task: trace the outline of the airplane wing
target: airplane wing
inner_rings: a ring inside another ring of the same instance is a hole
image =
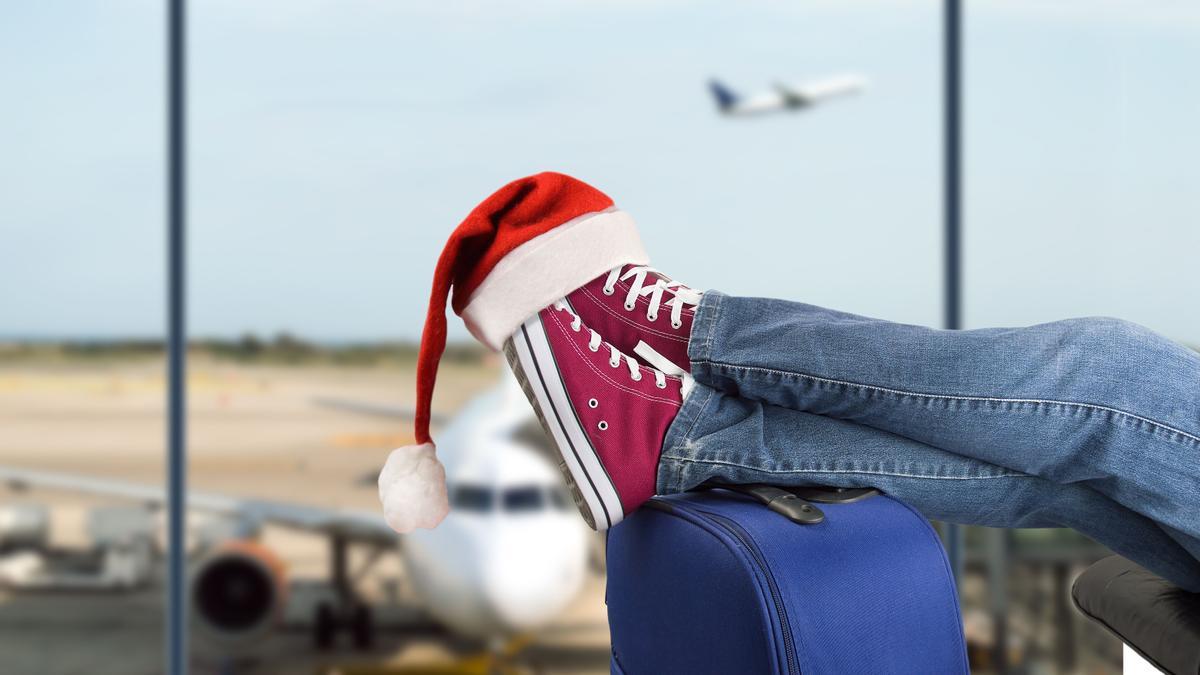
[[[774,87],[781,98],[783,104],[793,107],[800,107],[810,105],[817,101],[804,88],[781,83],[777,83]]]
[[[862,90],[866,83],[863,77],[855,75],[843,75],[801,85],[776,84],[775,88],[788,104],[794,106],[804,106],[811,105],[821,100],[856,93]]]
[[[413,420],[416,414],[415,407],[409,406],[399,406],[368,401],[362,401],[324,396],[318,396],[311,399],[312,403],[320,407],[371,416],[376,416],[407,420]],[[446,423],[446,416],[435,412],[431,414],[430,422],[434,425],[440,425]]]
[[[210,493],[188,491],[188,509],[241,517],[306,531],[342,537],[356,541],[394,545],[399,538],[379,514],[364,511],[324,508],[305,505],[240,498]],[[162,487],[69,474],[0,466],[0,483],[15,489],[50,489],[124,499],[143,503],[156,508],[164,508],[166,499]]]

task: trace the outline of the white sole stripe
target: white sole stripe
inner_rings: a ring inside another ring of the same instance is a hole
[[[535,398],[558,451],[573,479],[576,490],[586,503],[596,527],[601,528],[600,517],[604,518],[605,529],[611,526],[611,516],[605,509],[602,500],[589,476],[583,471],[576,451],[567,437],[561,417],[552,405],[548,392],[540,374],[540,367],[535,361],[531,347],[526,335],[526,328],[524,324],[513,336],[516,354],[521,367],[525,372],[525,378]]]
[[[594,486],[597,496],[602,500],[610,522],[610,527],[621,521],[624,515],[619,497],[605,468],[596,454],[589,438],[580,424],[563,382],[543,325],[539,316],[535,316],[526,323],[527,335],[532,356],[539,366],[544,379],[544,385],[551,403],[563,415],[562,426],[568,435],[582,465],[583,477],[573,471],[577,484],[582,484],[581,479]]]

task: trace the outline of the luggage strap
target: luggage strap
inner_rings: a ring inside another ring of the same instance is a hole
[[[699,490],[722,489],[738,493],[754,499],[773,511],[798,524],[805,525],[817,524],[824,521],[825,513],[812,503],[836,504],[856,502],[883,493],[876,488],[843,488],[822,486],[782,487],[764,484],[736,484],[707,481],[695,489]]]

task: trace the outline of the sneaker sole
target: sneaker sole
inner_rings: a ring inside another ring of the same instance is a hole
[[[576,505],[587,524],[594,530],[606,530],[621,521],[624,515],[618,494],[584,430],[568,395],[540,318],[535,315],[504,343],[503,350],[509,364],[546,433],[553,439],[560,459],[558,464]]]

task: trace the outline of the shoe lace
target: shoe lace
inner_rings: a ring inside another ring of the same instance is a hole
[[[679,282],[665,278],[663,274],[650,266],[631,266],[622,273],[622,266],[611,269],[602,290],[607,295],[612,295],[615,291],[615,283],[632,279],[624,306],[627,311],[633,311],[638,296],[649,296],[649,305],[646,316],[649,321],[656,321],[660,306],[664,304],[670,308],[671,326],[676,329],[682,327],[682,312],[685,306],[693,307],[699,304],[702,293]],[[670,294],[670,298],[663,304],[663,294]],[[653,283],[646,284],[647,278],[653,278]]]
[[[644,377],[641,372],[643,368],[654,376],[656,386],[660,389],[666,389],[666,374],[654,368],[640,366],[633,357],[622,353],[613,345],[606,344],[610,351],[609,365],[614,368],[620,367],[622,358],[628,368],[632,380],[639,381]],[[565,301],[560,300],[554,303],[554,309],[567,312],[572,318],[570,326],[573,331],[580,332],[583,328],[581,317],[573,311]],[[600,336],[596,331],[588,328],[589,334],[588,349],[593,352],[598,352],[601,346],[605,344]]]

